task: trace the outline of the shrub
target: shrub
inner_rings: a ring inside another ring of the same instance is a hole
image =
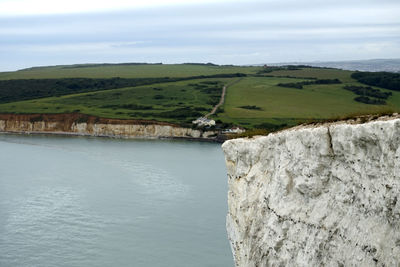
[[[355,100],[355,101],[367,104],[381,105],[385,105],[387,103],[383,100],[379,99],[370,98],[366,96],[360,96],[353,99]]]
[[[174,109],[176,110],[162,112],[157,114],[159,117],[168,118],[188,119],[188,120],[202,116],[202,113],[199,112],[191,108],[184,107],[186,108],[180,108]]]
[[[363,96],[368,96],[382,99],[386,99],[390,96],[393,94],[390,92],[383,92],[378,89],[374,89],[374,88],[367,86],[369,87],[359,86],[349,85],[342,87],[345,89],[353,92],[358,95]]]
[[[351,75],[351,77],[357,80],[358,82],[366,84],[372,86],[376,86],[391,90],[400,91],[400,73],[380,72],[356,72]]]
[[[251,105],[244,105],[246,106],[241,106],[238,108],[253,110],[262,110],[261,107],[260,107],[253,105],[249,106]]]
[[[338,79],[315,79],[317,80],[310,81],[306,81],[294,83],[281,83],[277,84],[278,86],[291,88],[302,89],[304,85],[321,84],[338,84],[343,83]]]

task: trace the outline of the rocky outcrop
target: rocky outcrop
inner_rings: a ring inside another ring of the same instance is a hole
[[[400,266],[400,119],[386,119],[361,124],[335,123],[324,125],[294,128],[266,136],[252,139],[238,139],[225,142],[223,148],[226,158],[229,182],[227,228],[236,266]]]
[[[173,124],[150,121],[126,120],[111,119],[101,118],[79,114],[25,114],[21,115],[11,114],[0,114],[0,132],[29,133],[44,133],[67,134],[79,135],[102,136],[126,138],[188,138],[214,140],[217,133],[213,131],[203,131],[195,129],[181,127]]]

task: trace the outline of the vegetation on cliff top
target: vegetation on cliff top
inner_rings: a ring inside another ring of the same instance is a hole
[[[228,84],[224,105],[212,117],[221,128],[236,125],[249,129],[262,129],[266,131],[272,131],[312,120],[324,120],[356,113],[378,113],[386,109],[400,111],[400,92],[386,89],[393,88],[380,81],[383,75],[363,73],[324,68],[310,68],[305,66],[277,67],[270,68],[258,67],[218,66],[211,64],[190,64],[172,65],[131,63],[131,64],[78,65],[34,68],[10,73],[0,73],[0,113],[66,113],[73,112],[109,118],[155,120],[190,126],[191,120],[209,113],[214,105],[219,101],[223,86]],[[394,82],[397,76],[385,73],[384,77],[390,76]],[[292,90],[300,86],[302,90]],[[371,84],[371,79],[378,82]]]
[[[129,87],[115,89],[42,98],[8,103],[0,105],[0,112],[5,113],[66,113],[77,112],[85,114],[108,118],[135,119],[154,120],[174,123],[184,125],[191,125],[191,121],[208,113],[212,108],[219,101],[223,84],[229,82],[232,78],[226,78],[222,79],[202,79],[174,82],[162,83],[143,86]]]

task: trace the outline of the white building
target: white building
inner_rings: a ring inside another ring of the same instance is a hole
[[[201,117],[191,122],[194,124],[197,124],[199,126],[215,126],[216,124],[216,122],[214,120],[206,118],[207,117]]]

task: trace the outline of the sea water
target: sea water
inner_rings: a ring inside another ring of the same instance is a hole
[[[82,137],[11,135],[1,134],[0,139],[0,266],[172,266],[233,266],[232,256],[227,238],[225,226],[227,185],[225,164],[220,144],[182,141],[144,140],[128,140]]]

